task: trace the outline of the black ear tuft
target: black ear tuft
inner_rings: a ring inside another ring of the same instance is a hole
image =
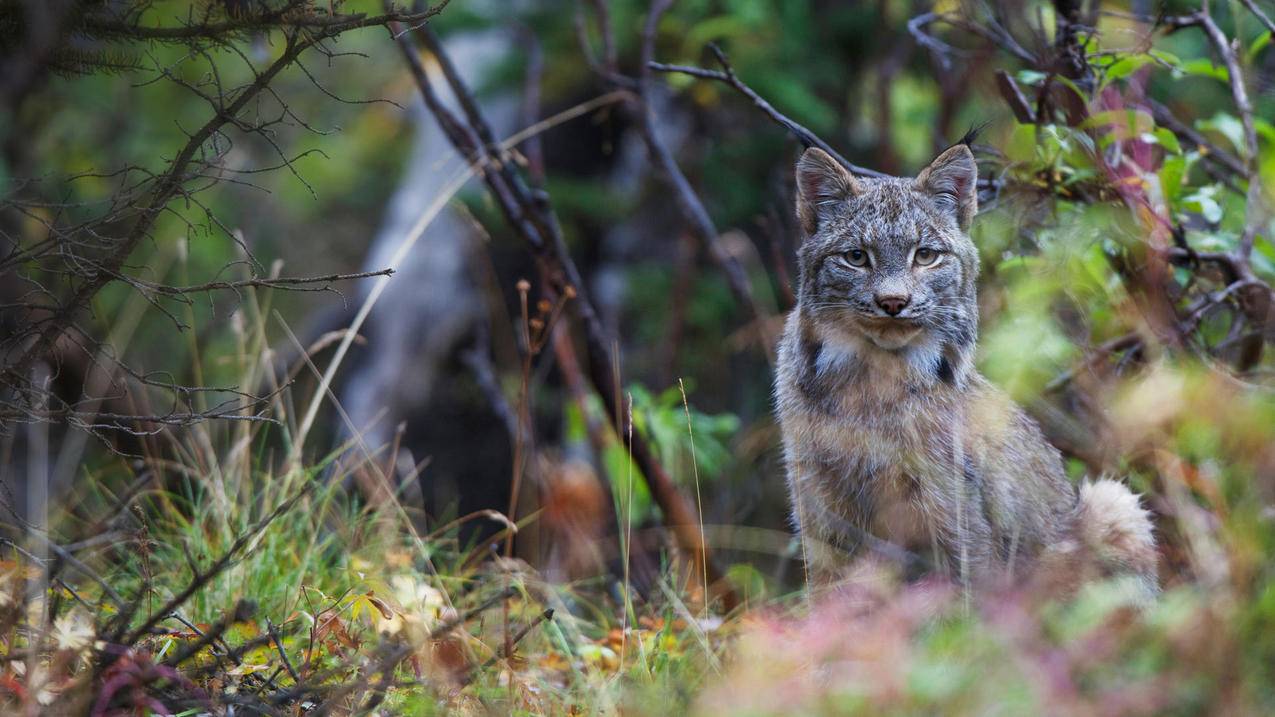
[[[956,145],[964,145],[972,149],[974,143],[985,128],[990,124],[990,119],[976,126],[972,124]]]
[[[862,186],[848,170],[824,151],[813,147],[806,150],[797,163],[796,172],[797,199],[796,204],[797,215],[804,231],[809,235],[814,234],[836,205],[862,191]]]

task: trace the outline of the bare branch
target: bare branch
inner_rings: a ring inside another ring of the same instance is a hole
[[[171,286],[138,280],[132,280],[136,285],[151,292],[172,296],[221,290],[236,290],[253,287],[319,291],[328,290],[327,284],[338,281],[345,281],[393,275],[395,269],[387,268],[382,270],[352,273],[341,273],[304,277],[259,277],[235,281],[214,281],[201,284],[185,286]],[[313,284],[326,284],[322,287],[307,287]]]
[[[630,428],[622,412],[610,343],[585,288],[585,284],[567,248],[547,195],[532,193],[504,160],[501,146],[480,140],[482,133],[491,134],[466,84],[454,73],[443,73],[462,106],[475,114],[466,125],[442,105],[414,47],[403,33],[394,34],[427,106],[458,153],[483,169],[481,176],[511,227],[525,240],[549,285],[551,302],[562,296],[574,295],[573,308],[584,329],[589,361],[589,376],[617,435],[625,435]],[[647,481],[651,494],[680,545],[695,560],[706,554],[695,513],[640,435],[633,435],[632,458]],[[710,557],[703,567],[713,584],[709,586],[729,610],[738,604],[738,596]],[[446,53],[435,43],[431,50],[442,55]],[[426,35],[416,35],[423,43],[430,43]]]
[[[1266,217],[1257,167],[1259,148],[1254,119],[1254,110],[1248,94],[1239,60],[1231,42],[1208,13],[1206,7],[1191,17],[1200,26],[1219,55],[1227,69],[1230,89],[1241,120],[1246,151],[1244,156],[1245,174],[1249,184],[1246,203],[1247,223],[1240,240],[1239,252],[1246,260],[1251,254],[1255,238]]]
[[[679,206],[695,233],[723,272],[733,295],[749,314],[749,318],[760,329],[767,314],[757,303],[747,274],[737,258],[727,250],[705,206],[678,165],[670,150],[658,133],[657,122],[650,99],[650,75],[654,52],[655,32],[660,18],[672,3],[666,0],[656,0],[652,4],[642,36],[642,52],[640,74],[637,80],[640,126],[643,139],[652,158],[674,190]],[[772,342],[769,337],[761,336],[768,358]]]
[[[1034,124],[1037,118],[1034,110],[1015,80],[1006,71],[998,69],[995,74],[998,89],[1019,123],[1026,124]]]
[[[349,30],[400,23],[414,26],[425,22],[442,11],[451,0],[441,0],[438,4],[423,11],[415,12],[392,9],[383,14],[370,16],[365,14],[329,15],[312,12],[296,12],[289,9],[252,15],[223,22],[204,22],[171,27],[150,26],[125,22],[98,14],[88,15],[82,25],[95,34],[164,42],[185,42],[198,39],[221,40],[265,29],[287,29],[312,31],[319,37],[329,37]]]
[[[18,331],[2,340],[7,353],[0,370],[5,404],[35,406],[35,390],[27,378],[35,364],[50,358],[62,337],[72,330],[98,292],[109,283],[124,282],[139,290],[180,329],[183,323],[153,297],[181,297],[194,293],[257,287],[330,292],[334,282],[385,275],[389,272],[217,281],[191,286],[173,286],[128,275],[126,262],[165,214],[173,216],[196,232],[198,228],[173,205],[176,199],[206,215],[208,232],[214,227],[233,237],[249,260],[259,267],[247,246],[195,194],[224,182],[238,182],[226,173],[250,174],[285,167],[305,184],[291,157],[284,154],[271,128],[292,122],[313,131],[270,86],[286,68],[296,65],[320,91],[324,89],[299,59],[309,48],[333,56],[323,43],[347,31],[401,21],[419,25],[441,12],[447,1],[410,12],[391,7],[383,14],[324,14],[308,4],[295,0],[275,9],[232,16],[224,22],[210,22],[210,10],[201,11],[172,27],[140,25],[141,12],[121,12],[114,4],[76,14],[68,27],[88,38],[136,42],[184,42],[192,51],[176,63],[202,58],[210,68],[197,80],[182,68],[157,66],[155,80],[166,79],[188,90],[211,108],[211,117],[192,132],[161,174],[134,165],[114,172],[80,174],[118,179],[120,189],[102,203],[106,209],[94,218],[62,225],[61,216],[90,207],[47,203],[56,213],[36,209],[42,203],[11,196],[4,205],[24,214],[36,214],[49,235],[41,241],[22,243],[16,239],[0,261],[0,269],[36,266],[65,282],[65,296],[58,298],[50,291],[48,305],[24,307],[30,312]],[[227,128],[261,137],[280,157],[277,167],[248,170],[218,168],[231,146]],[[283,52],[260,72],[232,40],[273,29],[283,32]],[[223,47],[242,59],[252,79],[235,87],[225,84],[207,46]],[[104,415],[107,425],[66,411],[45,414],[97,427],[122,428],[109,422],[126,414]],[[201,412],[176,412],[137,418],[170,425],[198,418]],[[270,98],[280,109],[263,115],[262,98]],[[4,411],[0,420],[10,420],[12,412]]]
[[[1256,4],[1253,0],[1240,0],[1244,7],[1257,17],[1260,23],[1266,28],[1268,32],[1275,34],[1275,24],[1267,14],[1260,8]]]
[[[754,105],[776,123],[793,135],[803,147],[817,147],[827,153],[852,172],[861,176],[877,178],[888,176],[883,173],[853,164],[833,148],[807,128],[779,112],[767,101],[759,95],[750,87],[738,78],[723,51],[716,44],[710,44],[709,47],[724,70],[720,71],[690,66],[672,65],[652,61],[647,65],[654,71],[688,74],[699,78],[725,83],[752,101]]]

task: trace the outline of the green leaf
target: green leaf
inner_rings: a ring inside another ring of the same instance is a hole
[[[1271,44],[1272,40],[1272,34],[1269,30],[1259,35],[1246,52],[1246,64],[1251,65],[1254,63],[1261,51]]]
[[[1224,83],[1229,83],[1229,74],[1226,68],[1215,65],[1212,60],[1203,58],[1198,58],[1181,63],[1178,67],[1182,72],[1188,75],[1204,77],[1210,77]]]
[[[1196,128],[1202,131],[1214,131],[1224,136],[1236,150],[1241,152],[1245,151],[1244,133],[1243,126],[1240,120],[1234,116],[1223,112],[1218,112],[1210,119],[1196,121]]]
[[[1222,218],[1222,209],[1215,197],[1218,188],[1214,185],[1209,185],[1200,188],[1182,200],[1186,208],[1198,212],[1208,223],[1217,224]]]
[[[1017,79],[1019,83],[1024,85],[1033,86],[1040,84],[1048,75],[1042,72],[1031,70],[1020,70],[1017,74]]]
[[[1266,277],[1275,276],[1275,246],[1263,236],[1257,236],[1254,245],[1254,251],[1251,257],[1251,263],[1256,273]]]
[[[1165,51],[1157,49],[1152,49],[1147,53],[1152,57],[1174,68],[1178,68],[1182,63],[1181,59],[1175,54]]]
[[[1224,252],[1233,249],[1236,243],[1235,235],[1223,232],[1191,232],[1190,243],[1192,247],[1199,251]]]
[[[1081,100],[1086,102],[1089,100],[1087,93],[1083,90],[1070,79],[1057,75],[1056,75],[1051,79],[1056,82],[1069,89]]]
[[[1159,127],[1153,132],[1154,141],[1173,154],[1182,155],[1182,149],[1179,141],[1176,135],[1167,128]]]
[[[1151,115],[1144,111],[1136,109],[1118,109],[1094,113],[1081,124],[1081,128],[1110,127],[1124,130],[1120,137],[1136,136],[1141,133],[1151,131],[1154,126],[1154,120]]]
[[[1265,119],[1258,117],[1254,117],[1254,122],[1255,130],[1259,137],[1269,143],[1275,144],[1275,125]]]
[[[1018,270],[1028,270],[1042,265],[1046,262],[1042,257],[1038,256],[1023,255],[1021,256],[1011,256],[1004,259],[997,263],[995,268],[996,274],[1002,274]]]
[[[1131,55],[1115,61],[1107,68],[1104,74],[1104,85],[1119,79],[1122,79],[1131,75],[1153,60],[1151,57],[1144,55]]]
[[[1035,124],[1017,124],[1013,129],[1009,139],[1005,146],[1006,155],[1011,162],[1030,163],[1035,159],[1037,142],[1037,129]]]
[[[1172,210],[1177,205],[1181,194],[1183,179],[1186,173],[1187,159],[1181,155],[1166,158],[1158,173],[1159,183],[1166,203]]]

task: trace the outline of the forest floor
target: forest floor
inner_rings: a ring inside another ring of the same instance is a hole
[[[1185,714],[1213,711],[1256,715],[1269,698],[1269,663],[1262,664],[1252,608],[1226,588],[1174,587],[1148,608],[1135,606],[1119,583],[1094,585],[1067,601],[1012,590],[973,598],[942,582],[903,584],[867,563],[837,592],[811,602],[803,593],[771,594],[761,585],[730,615],[706,609],[696,582],[668,567],[639,593],[614,577],[554,585],[520,560],[499,557],[499,543],[461,546],[458,523],[424,535],[406,528],[406,515],[396,506],[378,511],[352,505],[337,481],[322,479],[322,468],[268,476],[240,473],[229,460],[208,468],[222,477],[219,490],[151,491],[135,550],[100,577],[118,594],[139,597],[113,606],[100,588],[52,584],[54,619],[39,661],[10,660],[0,692],[20,702],[33,688],[25,671],[42,670],[35,703],[102,714],[804,714]],[[111,620],[130,610],[135,639],[110,632]],[[13,578],[30,567],[11,563],[4,567]]]

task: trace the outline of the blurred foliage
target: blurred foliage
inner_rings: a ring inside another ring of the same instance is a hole
[[[584,171],[571,161],[549,161],[546,183],[572,250],[587,270],[617,276],[610,300],[635,425],[712,525],[740,526],[717,544],[751,609],[721,624],[666,550],[641,596],[613,600],[609,577],[551,586],[524,566],[495,562],[456,527],[412,542],[397,521],[327,490],[261,534],[241,561],[193,596],[186,617],[205,627],[245,596],[286,630],[282,648],[320,668],[347,666],[352,676],[381,639],[439,621],[443,593],[477,601],[483,590],[517,586],[512,619],[524,625],[546,606],[560,608],[555,620],[529,634],[517,658],[477,675],[474,688],[455,689],[447,654],[426,643],[419,689],[395,690],[389,708],[419,714],[455,709],[590,714],[682,712],[697,704],[704,714],[1197,714],[1265,714],[1275,706],[1275,408],[1272,351],[1241,375],[1231,371],[1238,300],[1224,296],[1179,346],[1167,345],[1146,319],[1148,300],[1123,267],[1146,268],[1151,242],[1171,247],[1173,226],[1190,252],[1234,252],[1252,216],[1243,188],[1211,171],[1209,153],[1138,107],[1154,98],[1214,145],[1240,157],[1248,151],[1223,67],[1198,30],[1158,33],[1119,13],[1150,4],[1107,2],[1097,32],[1083,38],[1096,74],[1087,120],[1017,123],[995,87],[994,70],[1005,69],[1032,99],[1057,78],[990,50],[955,27],[940,36],[963,50],[947,68],[907,31],[908,18],[930,9],[987,19],[983,3],[683,0],[657,28],[660,61],[710,66],[705,43],[718,42],[748,85],[860,164],[913,173],[972,124],[991,122],[977,144],[983,173],[1004,183],[972,231],[983,260],[979,368],[1039,417],[1064,451],[1073,477],[1113,473],[1139,489],[1156,515],[1168,593],[1145,613],[1128,609],[1113,586],[1099,584],[1072,602],[1011,593],[975,609],[943,588],[865,576],[863,600],[793,609],[802,572],[791,548],[770,405],[770,366],[706,252],[682,247],[685,229],[664,184],[644,178],[635,192],[605,174],[625,160],[623,140],[585,149],[578,124],[545,133],[546,146],[602,155]],[[361,260],[401,171],[413,127],[404,108],[416,100],[396,49],[376,32],[341,38],[343,57],[306,66],[338,102],[297,71],[280,77],[276,92],[320,134],[292,125],[275,139],[298,169],[251,175],[256,188],[226,182],[200,195],[208,208],[176,202],[129,264],[141,278],[197,284],[245,257],[207,214],[235,229],[266,264],[281,259],[293,275],[352,270]],[[158,170],[209,110],[176,85],[123,75],[59,78],[2,122],[9,141],[0,182],[35,176],[75,212],[90,213],[116,186],[98,174],[128,163]],[[145,515],[107,575],[120,592],[143,589],[152,604],[177,592],[191,564],[206,564],[325,463],[280,476],[269,469],[283,429],[201,431],[175,440],[170,483],[147,493]],[[737,237],[757,293],[779,310],[796,238],[789,177],[798,149],[785,134],[724,84],[664,76],[670,134],[681,136],[678,158],[722,232]],[[182,305],[160,297],[152,307],[120,284],[95,298],[91,323],[103,336],[135,316],[135,339],[117,348],[145,370],[216,386],[254,381],[272,309],[294,325],[343,298],[245,293]],[[435,24],[442,35],[513,22],[534,35],[544,56],[543,115],[599,93],[579,50],[571,2],[521,3],[510,9],[457,1]],[[1250,74],[1264,206],[1275,206],[1275,55],[1270,35],[1235,1],[1212,6]],[[90,530],[139,472],[104,447],[81,467],[84,487],[68,509],[68,531]],[[596,464],[613,492],[621,529],[649,527],[659,517],[620,436],[603,444]],[[487,232],[501,300],[514,306],[512,284],[529,266],[484,194],[470,190],[462,199]],[[1199,267],[1173,265],[1162,291],[1178,310],[1225,288]],[[633,72],[646,2],[610,4],[622,69]],[[561,422],[561,444],[585,445],[599,402],[536,409]],[[211,50],[216,69],[243,80],[239,51],[265,61],[281,50],[265,35]],[[524,82],[527,48],[516,48],[479,87],[482,100],[514,91]],[[1268,214],[1256,233],[1251,265],[1257,279],[1275,281],[1275,234]],[[478,623],[463,639],[481,665],[501,645],[503,616]],[[230,154],[232,170],[277,165],[273,148],[248,141]],[[145,49],[187,81],[198,77],[183,48],[156,44]],[[605,230],[637,217],[649,221],[632,245],[604,246]],[[282,666],[265,648],[250,653],[236,679]],[[161,657],[195,638],[180,632],[147,639]],[[1033,1],[1013,17],[1053,25],[1051,5]],[[493,328],[496,349],[513,343],[517,328],[510,321]],[[576,120],[594,126],[631,122],[616,111]],[[1137,350],[1094,350],[1131,334]],[[175,3],[155,3],[146,19],[176,14]],[[70,640],[84,631],[80,616],[60,624]],[[156,308],[166,308],[191,328],[181,333]],[[16,561],[0,566],[6,580],[26,574]],[[230,634],[237,642],[261,634],[258,624]],[[539,405],[560,396],[550,384],[535,395]],[[1190,13],[1193,3],[1168,2],[1165,13]],[[318,635],[319,613],[340,617]],[[26,218],[33,236],[47,210]],[[18,679],[13,660],[0,691]],[[344,9],[376,10],[371,0]]]

